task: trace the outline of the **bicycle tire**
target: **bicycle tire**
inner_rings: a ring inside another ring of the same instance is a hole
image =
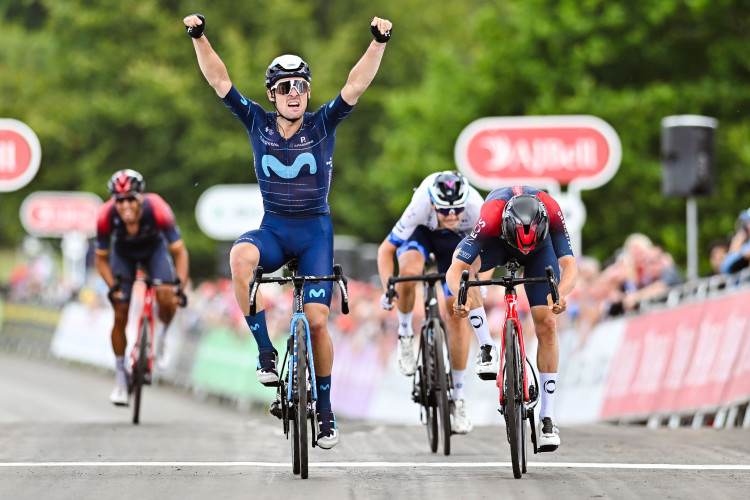
[[[504,340],[505,362],[506,369],[505,373],[506,377],[505,411],[507,416],[508,432],[510,439],[511,459],[514,478],[522,478],[523,448],[523,420],[522,416],[524,395],[523,388],[522,370],[519,365],[520,351],[518,340],[518,333],[514,321],[508,320],[505,325]]]
[[[425,420],[430,448],[433,453],[437,452],[439,443],[438,432],[438,425],[435,395],[433,380],[433,357],[429,347],[428,336],[428,332],[426,326],[422,330],[420,340],[421,362],[418,367],[420,381],[420,403],[423,407],[425,412]]]
[[[145,375],[148,369],[148,345],[150,333],[150,323],[144,318],[139,334],[138,356],[133,367],[133,389],[134,393],[133,424],[139,424],[140,418],[140,408],[141,404],[142,390],[145,380]]]
[[[437,413],[443,444],[443,452],[445,456],[450,455],[451,424],[450,417],[450,403],[448,391],[449,379],[449,374],[446,365],[445,349],[447,348],[446,333],[442,325],[437,320],[433,320],[432,328],[433,340],[433,357],[435,362],[434,381],[433,381],[437,403]]]
[[[289,368],[288,372],[289,378],[289,384],[291,388],[291,399],[288,410],[290,441],[292,456],[292,469],[294,474],[300,474],[300,444],[298,432],[299,425],[298,400],[298,386],[295,375],[296,373],[296,368],[293,355],[295,347],[293,344],[291,347],[292,351],[289,357]]]
[[[299,319],[296,324],[297,352],[297,364],[295,377],[299,396],[297,407],[298,416],[297,421],[298,427],[297,432],[299,440],[300,470],[300,476],[304,479],[308,478],[308,431],[307,423],[308,419],[307,364],[307,354],[306,329],[303,321]]]

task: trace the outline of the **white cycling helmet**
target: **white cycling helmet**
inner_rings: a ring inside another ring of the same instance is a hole
[[[455,171],[444,171],[436,176],[433,181],[428,187],[428,192],[433,203],[439,208],[460,208],[466,205],[469,195],[469,185],[465,178],[459,173]]]

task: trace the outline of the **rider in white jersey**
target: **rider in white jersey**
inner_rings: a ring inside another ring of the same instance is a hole
[[[431,253],[435,256],[438,274],[446,272],[457,244],[473,229],[479,217],[483,199],[477,190],[470,186],[462,175],[454,171],[445,171],[428,175],[414,193],[411,202],[378,251],[378,269],[384,291],[388,291],[388,279],[394,273],[394,256],[398,257],[399,277],[422,274]],[[454,432],[461,434],[469,432],[472,427],[465,407],[464,388],[465,373],[471,338],[467,321],[447,313],[444,320],[448,329],[454,386],[451,408]],[[398,348],[399,368],[402,374],[410,376],[416,372],[416,363],[414,351],[412,319],[415,300],[416,282],[403,282],[396,285],[397,297],[392,300],[397,306],[399,322],[398,333],[399,337]],[[480,343],[476,372],[481,378],[495,379],[498,369],[498,356],[489,332],[484,307],[471,311],[470,319]],[[447,311],[451,311],[455,298],[444,284],[443,289]],[[384,294],[381,298],[381,306],[388,310],[393,308]]]

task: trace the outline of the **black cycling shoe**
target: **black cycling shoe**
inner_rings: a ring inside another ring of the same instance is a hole
[[[317,415],[318,429],[317,440],[317,444],[320,448],[329,449],[335,446],[338,442],[338,430],[334,414],[331,408],[324,408],[319,411]]]
[[[257,368],[256,373],[258,379],[261,384],[267,387],[274,387],[278,386],[279,378],[276,366],[278,362],[278,352],[274,348],[270,349],[263,349],[259,351]]]

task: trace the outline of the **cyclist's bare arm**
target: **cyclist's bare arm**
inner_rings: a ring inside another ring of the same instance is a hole
[[[574,289],[578,276],[578,266],[573,256],[564,256],[558,260],[561,276],[558,284],[559,296],[559,305],[552,304],[551,295],[548,294],[547,299],[548,305],[555,314],[559,314],[566,310],[567,304],[565,297]]]
[[[341,92],[341,96],[346,103],[350,105],[355,105],[360,97],[368,87],[374,78],[378,70],[386,47],[386,43],[380,43],[373,40],[368,47],[365,53],[353,68],[350,73],[347,81]],[[381,33],[384,33],[392,28],[392,23],[387,20],[375,17],[371,22],[371,26],[377,26]]]
[[[477,257],[471,265],[464,262],[456,258],[455,252],[451,265],[446,273],[446,282],[452,294],[457,297],[462,274],[464,270],[469,270],[471,276],[474,276],[479,269],[481,264],[480,257]],[[459,309],[458,301],[454,301],[453,310],[454,315],[462,318],[468,316],[469,312],[474,309],[481,306],[482,302],[481,292],[478,287],[472,287],[467,290],[467,296],[466,303]]]
[[[180,282],[184,287],[187,283],[189,270],[189,259],[187,250],[182,239],[179,239],[170,245],[169,249],[174,261],[176,274]]]
[[[100,275],[105,282],[108,288],[111,289],[114,285],[114,278],[109,262],[109,252],[105,250],[98,250],[98,248],[95,252],[95,266]]]
[[[393,275],[395,266],[394,265],[394,257],[397,250],[396,246],[386,239],[380,245],[377,252],[377,266],[383,289],[386,293],[388,286],[388,278]]]
[[[193,40],[193,43],[196,53],[200,69],[208,82],[212,86],[219,97],[222,98],[226,96],[232,86],[226,67],[216,52],[212,48],[205,35]],[[203,23],[196,15],[190,15],[183,19],[185,26],[192,27]]]

